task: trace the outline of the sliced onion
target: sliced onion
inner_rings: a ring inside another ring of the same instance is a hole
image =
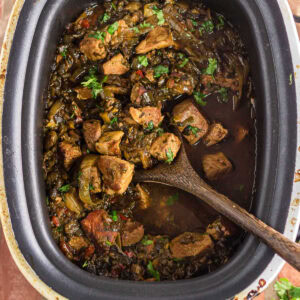
[[[80,202],[76,193],[76,189],[75,188],[71,188],[71,190],[64,195],[64,199],[66,206],[70,211],[74,212],[79,215],[82,212],[83,208]]]

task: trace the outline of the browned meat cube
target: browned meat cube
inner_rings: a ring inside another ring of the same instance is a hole
[[[142,4],[139,2],[129,2],[125,7],[124,9],[129,11],[132,12],[137,11],[141,8]]]
[[[102,210],[96,210],[88,214],[86,218],[81,221],[81,225],[88,237],[96,241],[99,245],[106,246],[115,243],[119,233],[111,229],[111,225],[112,221],[105,210],[101,209]]]
[[[156,6],[157,8],[158,4],[157,2],[153,2],[151,3],[145,4],[144,7],[144,17],[147,18],[152,16],[153,14],[154,16],[154,10],[152,9]]]
[[[147,91],[141,83],[135,83],[132,88],[131,93],[131,94],[130,98],[132,103],[140,104],[141,100],[143,94]]]
[[[214,76],[214,77],[210,75],[202,75],[201,78],[201,82],[203,85],[214,84],[219,85],[219,86],[232,89],[234,91],[238,91],[239,89],[239,82],[238,78],[230,79],[232,78],[225,78],[219,75]]]
[[[139,203],[139,208],[142,209],[147,209],[150,205],[150,196],[148,191],[143,187],[139,184],[137,184],[136,186],[137,192],[138,190],[140,200]]]
[[[128,220],[124,225],[122,229],[121,236],[122,246],[129,246],[133,245],[137,243],[143,238],[144,234],[144,230],[143,225],[136,221],[134,221]]]
[[[104,43],[99,37],[99,39],[89,36],[92,34],[88,33],[81,42],[80,45],[80,51],[85,54],[87,58],[93,61],[94,61],[106,58],[107,52]]]
[[[216,144],[223,140],[227,135],[228,134],[228,130],[223,127],[222,124],[218,123],[215,123],[210,126],[208,134],[204,137],[203,141],[206,146],[208,146],[208,147]]]
[[[196,83],[194,79],[191,75],[183,73],[174,73],[176,74],[171,74],[170,78],[168,80],[166,85],[167,87],[171,92],[174,96],[179,95],[185,94],[192,95],[193,92],[195,87]]]
[[[190,144],[194,144],[207,134],[209,126],[207,121],[199,111],[193,103],[192,99],[187,99],[174,107],[173,112],[173,121],[177,124],[179,131],[183,132],[187,126],[187,129],[191,128],[193,130],[188,130],[188,132],[184,133],[184,137],[188,140]]]
[[[127,61],[123,56],[123,55],[119,53],[113,57],[108,61],[103,64],[103,70],[105,75],[121,75],[125,73],[129,70],[129,65]]]
[[[99,120],[88,120],[83,122],[83,135],[86,143],[90,151],[95,151],[95,144],[99,139],[101,135],[102,131],[101,129],[101,125]]]
[[[120,143],[125,132],[121,131],[113,131],[111,132],[105,132],[98,141],[95,145],[96,150],[101,154],[115,156],[121,156]]]
[[[213,242],[208,234],[193,233],[189,232],[185,232],[172,240],[170,244],[170,248],[173,258],[182,258],[200,255],[202,256],[208,253],[212,250],[214,246]]]
[[[153,69],[150,69],[146,70],[145,76],[151,83],[155,82],[154,74],[154,70]]]
[[[139,124],[147,127],[151,121],[155,127],[158,127],[164,118],[161,113],[161,108],[159,107],[146,106],[142,108],[138,108],[130,107],[129,112],[133,120]]]
[[[96,167],[91,167],[90,172],[90,188],[89,186],[90,193],[94,194],[102,192],[101,191],[101,179],[100,174],[97,167],[95,166]]]
[[[69,245],[76,251],[80,251],[80,250],[89,246],[89,244],[85,239],[84,237],[80,236],[75,236],[71,237],[71,238],[69,242]]]
[[[98,167],[103,175],[104,187],[104,191],[108,194],[112,195],[113,194],[123,194],[126,190],[132,179],[134,171],[134,165],[124,160],[111,156],[100,156],[98,163]]]
[[[80,100],[87,100],[93,98],[92,91],[92,90],[86,87],[78,87],[74,89],[77,94],[77,98]]]
[[[219,240],[224,237],[225,238],[236,234],[237,232],[237,228],[234,224],[224,217],[220,217],[213,222],[213,223],[208,225],[206,231],[214,240]]]
[[[149,32],[147,36],[136,48],[136,53],[139,54],[147,53],[148,52],[155,49],[160,49],[168,47],[174,46],[174,43],[172,35],[170,29],[163,27],[158,26],[153,29],[153,30]]]
[[[81,157],[82,153],[80,147],[76,145],[63,141],[59,145],[60,150],[63,156],[64,162],[64,166],[66,170],[69,170],[74,161],[80,157]]]
[[[155,140],[150,149],[150,151],[151,155],[159,160],[164,161],[168,161],[170,154],[173,160],[176,156],[180,148],[181,144],[181,142],[179,138],[175,135],[171,133],[164,133],[159,137]],[[168,152],[169,154],[167,157]]]
[[[221,178],[223,176],[228,173],[232,170],[232,164],[222,152],[219,152],[215,154],[208,154],[203,156],[202,162],[203,168],[206,178],[212,181],[213,180],[217,180]]]

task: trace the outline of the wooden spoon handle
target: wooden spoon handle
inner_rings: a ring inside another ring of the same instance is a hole
[[[269,226],[223,195],[215,191],[210,187],[196,174],[187,178],[181,182],[185,187],[181,186],[182,189],[186,190],[186,184],[188,184],[188,191],[201,199],[216,210],[241,227],[257,236],[262,240],[285,260],[299,271],[300,271],[300,245],[293,242],[280,233]]]

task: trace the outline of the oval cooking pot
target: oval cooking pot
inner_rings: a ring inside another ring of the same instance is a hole
[[[43,97],[49,80],[50,68],[55,52],[56,45],[66,23],[72,20],[86,7],[96,1],[68,0],[25,0],[16,27],[9,57],[5,86],[2,121],[2,132],[3,166],[5,190],[13,231],[20,250],[29,265],[44,283],[60,294],[71,299],[225,299],[233,296],[247,286],[260,275],[275,255],[272,251],[252,236],[248,235],[228,263],[213,273],[197,278],[172,282],[149,283],[124,281],[95,276],[80,269],[69,261],[59,250],[51,236],[42,171],[42,137]],[[248,48],[256,93],[257,131],[257,167],[255,200],[251,211],[268,224],[282,232],[286,222],[293,181],[296,146],[296,96],[294,83],[289,84],[289,77],[293,70],[288,40],[280,10],[276,1],[262,0],[233,0],[229,1],[207,0],[208,6],[226,16],[239,30]]]

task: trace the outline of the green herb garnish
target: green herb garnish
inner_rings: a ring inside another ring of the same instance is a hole
[[[217,64],[217,60],[213,58],[209,58],[208,61],[208,67],[204,70],[203,74],[214,76],[214,72],[216,71],[218,65]]]
[[[221,98],[222,102],[227,103],[228,101],[228,91],[227,89],[223,87],[224,88],[219,89],[218,92],[221,96]]]
[[[187,130],[193,134],[197,137],[198,136],[198,132],[201,130],[199,128],[189,125],[187,126]]]
[[[203,32],[209,33],[209,34],[213,32],[214,28],[214,25],[212,21],[208,20],[209,21],[205,21],[201,26],[199,29],[200,34],[201,34],[202,36]]]
[[[203,100],[203,99],[207,97],[209,95],[206,95],[200,92],[196,91],[193,94],[195,99],[197,103],[198,104],[202,106],[206,106],[207,102]]]
[[[112,243],[109,241],[105,241],[106,245],[111,246],[112,246]]]
[[[70,184],[66,184],[66,185],[61,186],[58,190],[62,193],[68,192],[70,188]]]
[[[172,151],[169,147],[168,150],[166,152],[166,156],[167,158],[166,163],[170,163],[169,164],[174,160],[174,156]]]
[[[293,74],[291,73],[289,77],[289,85],[292,85],[293,83]]]
[[[94,188],[92,184],[89,184],[89,190],[92,190],[90,191],[94,190]]]
[[[110,19],[110,15],[106,13],[105,12],[101,20],[101,23],[105,23],[106,22]]]
[[[90,69],[89,74],[89,76],[87,76],[86,75],[85,80],[87,80],[81,83],[82,85],[91,89],[92,89],[92,93],[94,98],[96,98],[98,95],[103,89],[102,84],[107,81],[108,76],[104,76],[102,80],[99,83],[95,73],[96,72],[94,69]]]
[[[158,281],[160,281],[160,275],[158,271],[154,269],[153,265],[151,261],[150,260],[147,266],[147,269],[150,274]]]
[[[155,78],[159,78],[160,76],[164,74],[168,74],[169,70],[169,68],[165,66],[161,65],[159,65],[155,67],[154,70],[154,76]]]
[[[87,154],[90,154],[90,150],[88,149],[86,150]]]
[[[198,24],[195,20],[191,19],[191,21],[193,25],[193,26],[197,26]]]
[[[82,268],[84,268],[88,266],[88,261],[85,261],[83,265],[82,264]]]
[[[57,227],[56,226],[56,230],[61,233],[62,231],[63,233],[63,226],[62,225]]]
[[[183,59],[185,55],[182,53],[178,53],[178,57],[181,59]]]
[[[167,205],[170,206],[174,205],[174,203],[178,201],[179,197],[179,193],[177,191],[177,193],[169,197],[168,198],[166,202]]]
[[[290,283],[288,279],[284,278],[281,278],[280,280],[275,283],[274,288],[280,300],[299,300],[300,298],[300,287],[295,287]]]
[[[118,122],[118,119],[119,118],[115,117],[110,121],[110,125],[114,125],[113,124]]]
[[[153,130],[154,126],[153,121],[150,121],[148,124],[147,128],[146,129],[146,130],[151,131]]]
[[[66,58],[67,52],[67,48],[64,48],[60,53],[63,58]]]
[[[148,239],[147,235],[146,234],[141,242],[142,244],[146,246],[149,245],[153,244],[153,241]]]
[[[112,213],[112,220],[116,222],[117,220],[118,222],[118,218],[116,210],[113,210]]]
[[[118,29],[119,25],[119,24],[120,23],[116,22],[114,23],[108,27],[107,32],[111,35],[113,35],[116,30]]]
[[[153,12],[157,17],[158,21],[158,25],[163,25],[165,21],[164,17],[163,12],[160,8],[159,10],[156,6],[153,6]]]
[[[138,56],[138,60],[141,65],[145,67],[149,66],[148,65],[148,61],[146,56]]]
[[[95,33],[89,34],[88,38],[89,37],[90,37],[94,38],[98,40],[101,40],[103,43],[104,41],[105,36],[106,38],[106,34],[105,32],[97,31]]]
[[[116,6],[112,1],[111,6],[114,10],[117,10],[117,7]]]
[[[139,33],[139,28],[136,26],[131,29],[136,33]]]
[[[189,59],[188,58],[184,58],[183,62],[180,64],[179,65],[180,68],[182,68],[188,63]]]
[[[216,26],[216,27],[218,30],[223,29],[224,25],[225,25],[224,18],[223,16],[219,15],[218,18],[219,22]]]
[[[151,24],[146,22],[145,20],[144,22],[139,25],[141,29],[142,28],[147,28],[153,25],[151,25]]]

